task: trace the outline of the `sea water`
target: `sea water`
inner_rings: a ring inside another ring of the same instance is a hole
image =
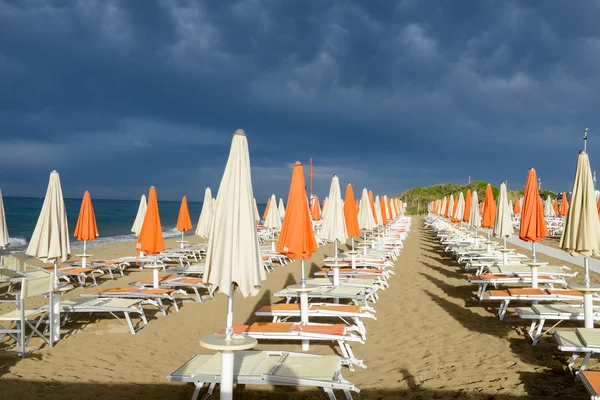
[[[136,236],[130,231],[135,219],[139,205],[139,200],[120,200],[92,199],[99,235],[93,243],[88,242],[88,245],[119,241],[131,241],[136,240]],[[44,199],[31,197],[3,197],[7,225],[11,243],[8,250],[13,251],[24,251],[32,235],[42,207]],[[159,212],[164,238],[178,237],[182,234],[175,229],[181,201],[159,201]],[[73,235],[76,225],[81,205],[81,199],[64,198],[72,247],[83,247],[82,242],[77,241]],[[187,202],[193,227],[190,236],[195,231],[202,207],[202,202]],[[261,215],[267,204],[258,204]]]

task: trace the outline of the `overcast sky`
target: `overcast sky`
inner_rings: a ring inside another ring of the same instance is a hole
[[[244,128],[249,140],[255,196],[263,203],[268,195],[287,196],[293,162],[314,159],[314,191],[323,198],[333,173],[359,190],[365,185],[376,193],[398,194],[412,186],[480,179],[496,184],[507,179],[511,188],[523,186],[529,167],[536,167],[543,187],[557,191],[570,190],[584,128],[590,127],[588,151],[594,170],[600,148],[600,3],[596,1],[434,1],[418,0],[388,1],[246,0],[242,1],[108,0],[0,0],[0,187],[5,196],[44,196],[50,170],[59,169],[64,196],[79,197],[88,189],[94,198],[137,198],[154,184],[161,199],[202,199],[205,187],[218,188],[234,130]]]

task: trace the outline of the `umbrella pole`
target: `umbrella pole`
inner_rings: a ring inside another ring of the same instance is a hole
[[[590,291],[584,291],[584,328],[594,328],[593,307],[593,293]],[[584,284],[588,289],[590,285],[589,270],[589,258],[584,256],[584,265],[585,271]]]
[[[334,242],[334,257],[337,262],[338,256],[338,243],[337,238]]]
[[[181,239],[180,248],[183,249],[184,247],[184,233],[182,230],[181,235]]]
[[[233,387],[234,353],[231,351],[222,351],[221,379],[220,390],[220,400],[231,400],[233,397]],[[232,340],[233,330],[233,313],[234,293],[235,287],[233,283],[231,284],[227,303],[227,312],[226,323],[225,340],[228,341]]]
[[[352,237],[352,251],[353,251],[355,250],[354,237],[353,235]]]
[[[305,272],[305,259],[303,258],[301,262],[301,285],[303,285],[303,287],[306,283]]]
[[[584,257],[584,266],[585,272],[584,283],[586,287],[589,287],[590,285],[589,266],[589,259],[588,257]]]

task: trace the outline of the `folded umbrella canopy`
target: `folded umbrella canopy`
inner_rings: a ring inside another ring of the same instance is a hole
[[[560,216],[565,216],[568,214],[569,204],[567,198],[566,192],[563,192],[559,211]]]
[[[232,351],[227,349],[233,347],[241,349],[253,347],[257,341],[242,337],[233,336],[233,305],[234,293],[236,286],[243,297],[254,296],[258,294],[265,276],[259,244],[253,208],[253,194],[247,138],[243,130],[237,130],[233,137],[229,156],[219,188],[206,254],[204,280],[210,287],[212,291],[218,291],[228,296],[225,335],[213,335],[201,339],[201,343],[206,347],[223,350],[221,368],[221,398],[232,399],[234,358]],[[246,348],[242,345],[248,343]]]
[[[86,269],[86,258],[87,260],[86,245],[87,241],[95,240],[98,235],[98,231],[93,207],[90,194],[87,190],[84,194],[77,223],[74,234],[78,241],[83,241],[82,267]]]
[[[600,256],[600,222],[597,214],[593,179],[588,156],[586,152],[581,150],[578,157],[570,205],[559,245],[563,249],[572,255],[581,254],[584,258],[584,265],[585,271],[584,286],[590,288],[589,265],[589,257],[595,257]],[[593,299],[591,291],[584,291],[584,319],[586,328],[593,328]]]
[[[305,181],[304,177],[303,166],[300,162],[296,162],[293,168],[291,183],[287,203],[287,209],[284,217],[280,235],[277,245],[277,252],[282,254],[293,260],[302,260],[302,285],[306,281],[304,265],[304,259],[310,259],[311,256],[318,248],[314,235],[308,207]]]
[[[187,200],[186,196],[183,196],[181,203],[177,221],[176,225],[176,229],[181,232],[181,248],[185,247],[184,246],[184,233],[192,229],[192,225],[188,207]]]
[[[370,206],[371,212],[372,210],[374,220],[376,225],[378,225],[380,220],[378,219],[377,212],[375,205],[375,202],[374,197],[372,191],[369,191],[368,193]]]
[[[468,223],[470,222],[472,203],[472,194],[470,190],[468,190],[465,198],[464,211],[462,221]]]
[[[463,218],[464,214],[464,204],[465,200],[462,192],[460,192],[459,195],[453,215],[451,219],[451,222],[456,223],[461,222]]]
[[[213,202],[211,190],[208,186],[205,190],[205,193],[201,211],[198,222],[197,227],[195,231],[195,235],[204,238],[208,238],[210,231],[212,223],[213,215]]]
[[[535,250],[535,243],[541,240],[545,237],[549,235],[544,218],[544,212],[542,203],[539,195],[536,171],[533,168],[529,170],[524,193],[519,234],[519,238],[526,242],[532,242],[533,256],[534,261],[536,257]]]
[[[558,201],[555,197],[553,200],[553,208],[554,214],[555,216],[559,215]]]
[[[7,228],[3,200],[1,190],[0,191],[0,249],[5,249],[10,244],[10,240]]]
[[[254,197],[253,199],[254,217],[256,222],[258,223],[260,220],[260,216],[257,205],[256,200]]]
[[[507,190],[505,183],[501,183],[500,188],[500,192],[498,200],[498,204],[493,231],[494,236],[498,238],[503,238],[504,243],[504,247],[506,250],[506,238],[511,236],[513,233],[513,229],[511,217],[511,210],[507,200],[508,200]],[[506,264],[506,259],[504,261]]]
[[[488,228],[488,241],[489,239],[491,230],[494,226],[495,214],[495,202],[494,202],[492,189],[490,184],[487,184],[486,189],[483,205],[483,212],[481,226],[483,228]]]
[[[514,204],[513,213],[516,214],[520,214],[521,212],[521,206],[520,199],[518,198],[516,198]]]
[[[268,213],[270,209],[271,197],[269,197],[267,203],[267,205],[263,214],[263,220],[266,220]]]
[[[454,200],[454,196],[451,194],[449,198],[446,210],[444,217],[448,218],[450,217],[451,219],[454,209],[454,205],[455,201]]]
[[[363,188],[362,194],[360,202],[358,218],[359,227],[361,230],[365,230],[365,235],[367,230],[373,230],[376,226],[374,215],[371,209],[371,204],[368,193],[366,188]]]
[[[280,218],[284,218],[285,214],[285,209],[283,201],[283,198],[280,198],[279,201],[278,206],[278,210]]]
[[[312,220],[315,221],[320,221],[321,219],[321,211],[318,196],[314,196],[312,200],[311,211]]]
[[[346,187],[345,199],[344,204],[344,210],[343,210],[345,219],[347,235],[352,237],[352,247],[354,251],[354,236],[360,236],[360,232],[357,213],[355,206],[354,194],[352,186],[349,182]]]
[[[46,263],[54,263],[54,269],[55,277],[57,277],[57,263],[66,261],[70,254],[70,246],[66,211],[58,172],[54,170],[50,175],[49,183],[43,205],[32,236],[26,251],[27,255],[35,257]],[[55,286],[59,283],[55,280]]]
[[[136,216],[132,228],[131,227],[131,232],[135,233],[136,237],[137,235],[138,237],[142,227],[146,212],[147,208],[147,203],[146,196],[143,194],[141,197],[140,202]]]
[[[551,217],[555,216],[552,200],[550,196],[548,194],[547,198],[544,203],[544,216],[547,217]]]
[[[479,208],[478,195],[475,189],[472,193],[471,206],[471,214],[469,218],[469,227],[477,229],[477,228],[481,227],[481,217]]]
[[[165,249],[163,234],[160,219],[157,196],[155,187],[153,186],[149,189],[148,206],[142,227],[136,245],[136,249],[138,252],[142,252],[148,255],[157,255]]]
[[[376,220],[378,221],[378,225],[384,225],[384,224],[381,207],[380,200],[379,196],[376,196],[375,199],[375,208]]]
[[[378,199],[380,200],[378,202],[380,207],[381,215],[382,225],[385,226],[388,224],[388,218],[389,220],[386,210],[385,199],[385,195]]]
[[[281,228],[281,220],[277,206],[277,202],[274,193],[268,201],[268,207],[266,219],[264,221],[264,227],[273,230],[277,230]]]
[[[338,241],[341,243],[345,243],[348,238],[342,203],[340,186],[338,176],[334,175],[331,182],[327,205],[328,209],[323,221],[320,233],[320,238],[334,242],[335,250],[334,257],[337,258]]]

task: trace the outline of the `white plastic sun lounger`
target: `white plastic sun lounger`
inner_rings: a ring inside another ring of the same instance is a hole
[[[373,313],[362,309],[360,306],[352,305],[343,305],[327,303],[309,303],[308,315],[309,319],[318,318],[339,318],[350,327],[355,329],[366,340],[366,329],[362,320],[364,318],[376,319]],[[269,306],[265,306],[256,311],[255,315],[259,316],[272,317],[272,322],[285,322],[290,318],[301,318],[300,304],[295,303],[293,304],[277,304]]]
[[[145,303],[152,304],[159,308],[163,315],[166,315],[166,310],[163,304],[162,300],[170,300],[176,311],[180,311],[176,300],[173,295],[174,289],[170,289],[160,288],[156,289],[152,288],[143,288],[127,287],[123,288],[99,289],[81,294],[85,297],[112,298],[141,299]]]
[[[301,386],[322,388],[331,400],[335,400],[334,390],[340,390],[344,392],[346,399],[352,399],[351,392],[360,392],[355,386],[343,378],[341,371],[341,358],[337,356],[327,356],[277,351],[240,351],[234,353],[234,383],[246,385]],[[196,387],[191,400],[197,399],[204,385],[208,384],[207,392],[203,399],[208,399],[212,394],[216,385],[220,383],[221,367],[221,354],[198,354],[166,378],[172,382],[184,382],[193,383]]]
[[[343,355],[342,364],[347,365],[350,370],[354,371],[354,364],[366,369],[366,366],[362,360],[355,357],[350,344],[352,342],[364,344],[364,340],[359,334],[355,334],[349,327],[343,324],[325,324],[315,323],[285,322],[274,323],[268,322],[257,322],[250,325],[233,325],[233,333],[252,337],[258,340],[300,340],[323,341],[330,341],[337,342]],[[220,332],[224,334],[224,330]]]
[[[578,374],[586,370],[590,359],[592,355],[600,353],[600,334],[598,329],[581,328],[577,328],[576,331],[555,331],[553,335],[558,345],[558,349],[565,352],[573,353],[569,361],[568,366],[571,373]],[[579,371],[574,371],[574,363],[581,355],[585,355]]]
[[[584,312],[583,307],[577,305],[561,304],[538,305],[530,307],[517,307],[516,311],[521,319],[532,321],[529,329],[527,333],[532,340],[532,345],[536,345],[541,336],[553,330],[562,322],[568,320],[584,321]],[[543,332],[544,325],[546,320],[553,321],[558,321],[552,326]],[[600,310],[597,310],[593,315],[594,320],[600,320]]]
[[[506,290],[491,290],[485,299],[493,301],[501,301],[501,303],[498,315],[501,321],[504,317],[511,301],[531,302],[536,301],[550,301],[554,302],[567,301],[583,301],[583,294],[579,291],[568,289],[545,289],[523,288],[511,288]]]
[[[193,290],[197,301],[202,302],[204,301],[202,296],[199,291],[200,289],[205,290],[208,292],[210,299],[213,299],[213,296],[208,289],[201,278],[183,276],[179,276],[169,275],[171,276],[159,277],[159,286],[162,287],[175,288],[179,293],[188,294],[184,289],[189,289]],[[152,278],[130,283],[133,285],[143,287],[152,287],[154,281]]]
[[[327,287],[323,286],[310,292],[308,295],[309,302],[312,299],[349,300],[353,302],[354,304],[362,306],[369,310],[373,310],[368,304],[369,300],[375,304],[376,300],[371,292],[363,288],[343,286],[333,287]],[[274,293],[273,296],[278,297],[285,298],[287,303],[289,303],[293,300],[299,301],[300,296],[296,290],[285,288]]]
[[[98,299],[78,298],[80,299],[60,300],[60,307],[61,315],[63,318],[63,325],[66,323],[69,313],[108,313],[120,321],[122,320],[116,314],[122,312],[126,320],[126,324],[133,335],[137,331],[132,322],[130,314],[137,314],[141,319],[145,327],[148,323],[141,305],[143,300],[139,299],[97,298]]]

